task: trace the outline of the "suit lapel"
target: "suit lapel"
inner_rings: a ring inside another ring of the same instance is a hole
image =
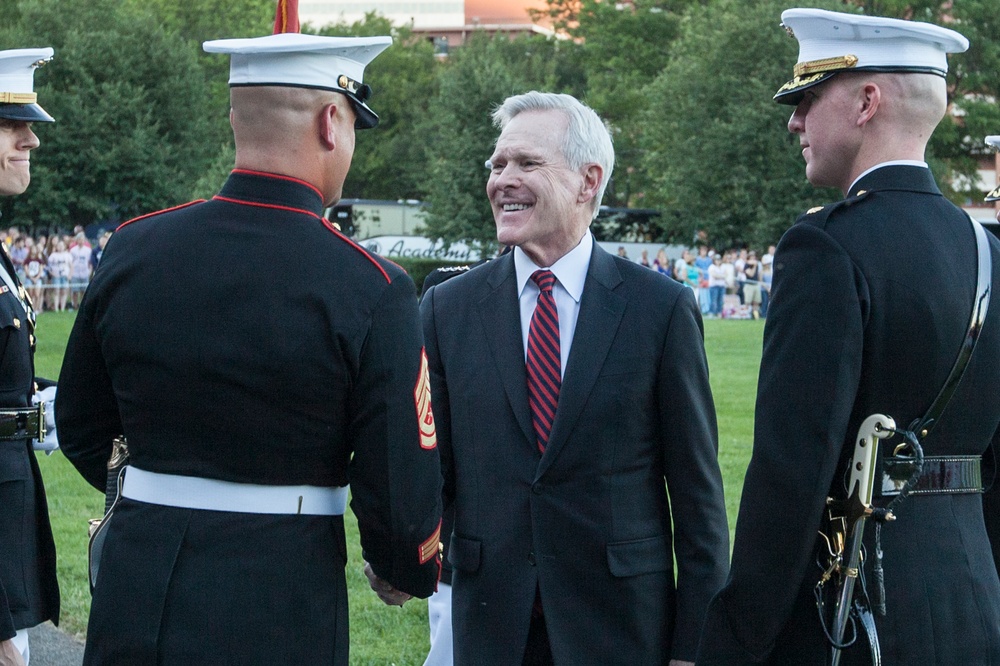
[[[488,288],[477,304],[494,365],[500,378],[513,413],[527,440],[534,448],[536,439],[531,420],[527,389],[527,384],[516,277],[512,253],[491,261],[486,268],[492,271],[486,282]]]
[[[579,418],[589,396],[595,386],[617,332],[627,304],[626,299],[613,292],[623,280],[615,264],[614,258],[595,243],[581,300],[580,311],[560,392],[559,403],[548,445],[539,466],[537,477],[541,477],[550,466],[567,440]]]

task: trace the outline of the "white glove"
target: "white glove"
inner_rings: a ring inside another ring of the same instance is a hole
[[[47,455],[51,455],[54,451],[59,449],[58,437],[56,431],[54,402],[57,390],[57,386],[51,386],[47,388],[36,392],[32,397],[33,404],[44,403],[44,411],[46,431],[46,435],[43,441],[33,440],[33,449],[37,451],[44,451]]]

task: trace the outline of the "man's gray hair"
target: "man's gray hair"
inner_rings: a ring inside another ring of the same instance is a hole
[[[615,159],[612,138],[608,127],[594,111],[570,95],[532,91],[523,94],[509,97],[492,114],[493,124],[502,131],[515,116],[525,111],[560,111],[568,117],[568,123],[562,146],[563,154],[570,167],[575,170],[588,163],[597,163],[603,168],[603,178],[594,200],[593,215],[596,218],[604,193],[612,175]]]

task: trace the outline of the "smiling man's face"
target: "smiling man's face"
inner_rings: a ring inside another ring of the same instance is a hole
[[[511,119],[497,141],[496,148],[490,159],[491,172],[487,185],[487,192],[496,224],[498,241],[503,245],[518,246],[539,266],[548,266],[578,244],[590,223],[592,197],[583,197],[584,177],[580,170],[572,169],[563,154],[562,144],[568,122],[567,116],[561,110],[524,111]]]
[[[29,157],[30,151],[39,146],[39,140],[31,129],[31,123],[23,121],[0,118],[0,195],[7,196],[17,195],[23,193],[30,183],[30,162]]]

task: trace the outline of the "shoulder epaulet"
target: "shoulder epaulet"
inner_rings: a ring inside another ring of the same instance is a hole
[[[205,199],[199,199],[173,207],[149,213],[129,220],[119,225],[116,229],[116,231],[120,230],[126,226],[141,220],[186,208],[197,204],[204,203]]]
[[[472,268],[468,265],[462,265],[460,266],[448,266],[440,267],[436,270],[442,273],[448,273],[455,272],[455,273],[468,271]]]
[[[797,220],[815,224],[821,224],[834,212],[845,207],[848,207],[865,199],[869,193],[867,190],[859,190],[858,192],[842,200],[829,204],[810,208],[797,219]]]

